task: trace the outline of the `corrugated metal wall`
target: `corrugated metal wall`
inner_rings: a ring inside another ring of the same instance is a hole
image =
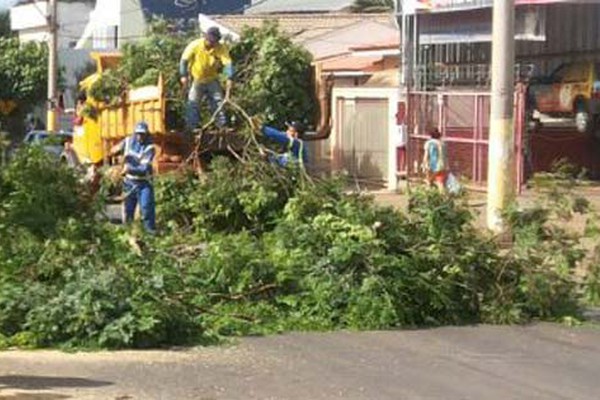
[[[535,63],[538,68],[538,73],[548,73],[561,63],[582,60],[600,60],[600,4],[563,4],[547,6],[546,37],[546,42],[517,42],[517,57],[519,61]]]
[[[536,67],[534,74],[538,75],[549,73],[559,65],[563,63],[581,60],[595,60],[600,61],[600,1],[596,4],[554,4],[545,6],[546,41],[541,42],[529,41],[517,41],[516,47],[517,63],[524,64],[534,63]],[[451,43],[444,45],[421,46],[418,61],[420,65],[429,65],[437,63],[448,64],[489,64],[491,60],[491,44],[487,42],[479,43]],[[423,19],[423,23],[435,24],[441,16],[433,15],[428,17],[430,21]],[[491,18],[489,12],[479,11],[477,15],[482,19]],[[461,18],[459,13],[454,13],[456,18]]]

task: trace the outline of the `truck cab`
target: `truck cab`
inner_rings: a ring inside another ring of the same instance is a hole
[[[600,63],[589,62],[566,63],[558,67],[550,76],[534,79],[529,88],[529,99],[531,111],[537,111],[551,117],[565,117],[574,118],[576,127],[580,133],[592,131],[600,113]]]

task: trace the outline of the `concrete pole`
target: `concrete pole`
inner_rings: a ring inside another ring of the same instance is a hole
[[[506,227],[500,215],[514,198],[514,121],[513,117],[514,107],[514,69],[515,47],[514,33],[515,7],[514,0],[494,0],[493,16],[491,112],[490,119],[488,181],[487,216],[487,224],[489,229],[498,234],[505,232]]]
[[[400,52],[401,56],[401,73],[399,97],[399,101],[404,103],[405,118],[400,128],[399,134],[403,135],[404,145],[404,159],[406,170],[406,189],[409,194],[411,190],[410,177],[411,179],[411,145],[408,130],[408,120],[410,113],[410,106],[409,102],[410,96],[410,89],[412,82],[412,51],[411,47],[413,43],[413,38],[411,38],[410,20],[409,11],[408,0],[398,0],[401,16]]]
[[[47,113],[47,130],[51,132],[56,132],[57,128],[57,100],[58,102],[57,87],[58,64],[57,55],[57,36],[58,32],[57,19],[57,0],[49,0],[47,17],[49,34],[48,43],[48,90]]]
[[[404,95],[408,96],[408,91],[410,68],[409,64],[410,60],[409,55],[410,48],[409,35],[407,8],[405,5],[405,0],[399,0],[399,9],[401,13],[401,25],[400,42],[401,64],[401,76],[400,85]]]

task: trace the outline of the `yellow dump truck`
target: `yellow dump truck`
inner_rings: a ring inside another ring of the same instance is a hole
[[[156,85],[127,90],[118,105],[110,105],[95,101],[89,95],[84,103],[77,104],[73,141],[73,149],[80,163],[97,165],[108,162],[108,153],[112,145],[131,134],[136,123],[143,120],[148,124],[157,148],[157,155],[154,167],[157,172],[163,172],[179,166],[186,153],[186,143],[181,136],[167,132],[165,124],[166,100],[164,84],[161,76]],[[96,72],[83,80],[80,84],[80,89],[85,92],[89,92],[90,88],[101,76],[105,70],[117,67],[121,59],[121,53],[92,53],[91,57],[96,63]],[[94,110],[91,116],[89,110]]]
[[[162,173],[181,167],[181,163],[188,158],[192,146],[191,138],[187,139],[181,134],[168,131],[166,124],[166,91],[163,79],[159,77],[157,84],[128,90],[122,96],[121,101],[114,105],[97,102],[88,95],[84,104],[77,104],[72,150],[80,164],[99,166],[109,164],[109,150],[116,143],[131,134],[137,122],[144,121],[149,125],[157,151],[154,163],[155,172]],[[231,156],[231,149],[238,154],[245,149],[247,139],[230,131],[216,131],[198,135],[194,144],[197,148],[195,163],[201,167],[217,154]],[[332,82],[331,76],[326,79],[318,79],[316,90],[319,100],[320,117],[317,130],[306,137],[304,141],[313,141],[327,139],[331,130],[330,109]],[[80,89],[87,93],[104,72],[119,65],[123,55],[116,53],[91,53],[91,57],[96,63],[96,72],[83,80],[80,84]],[[317,69],[316,76],[321,78],[321,71]]]

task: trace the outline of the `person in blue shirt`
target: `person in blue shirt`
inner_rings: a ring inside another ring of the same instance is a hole
[[[270,161],[282,166],[286,166],[291,162],[298,162],[303,168],[308,161],[307,157],[307,153],[305,144],[301,137],[304,133],[304,126],[299,122],[292,122],[290,123],[286,123],[287,129],[285,132],[280,131],[272,127],[265,125],[263,125],[261,130],[264,136],[271,140],[284,146],[286,150],[284,153],[276,154],[270,156]]]
[[[446,145],[441,138],[441,134],[437,128],[431,130],[430,135],[430,139],[425,142],[424,149],[423,166],[427,174],[427,179],[430,186],[437,186],[440,191],[445,191],[445,187],[448,174],[447,167],[448,165]]]
[[[155,214],[155,200],[153,186],[151,181],[153,170],[153,161],[155,154],[155,148],[152,142],[148,125],[144,122],[139,122],[135,127],[133,134],[119,143],[111,151],[111,155],[123,154],[124,158],[124,188],[125,198],[124,202],[125,214],[125,222],[131,222],[134,218],[135,210],[139,202],[143,224],[146,230],[151,233],[154,233],[156,229]]]

